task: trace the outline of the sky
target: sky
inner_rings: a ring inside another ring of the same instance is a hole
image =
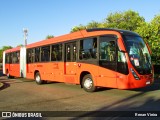
[[[28,33],[27,42],[28,44],[36,42],[45,39],[47,35],[51,35],[58,36],[68,34],[74,26],[81,24],[85,25],[90,22],[94,20],[94,21],[103,22],[106,17],[111,13],[119,12],[123,12],[128,10],[132,10],[139,13],[139,15],[145,18],[146,22],[151,21],[154,17],[156,15],[160,14],[160,0],[0,0],[0,48],[3,46],[9,46],[16,47],[17,45],[24,44],[24,37],[23,28],[28,28]]]

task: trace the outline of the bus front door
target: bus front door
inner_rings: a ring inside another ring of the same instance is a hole
[[[117,88],[117,84],[116,73],[117,64],[116,60],[117,62],[116,51],[116,38],[112,36],[102,36],[101,38],[100,36],[99,50],[100,54],[99,59],[99,79],[98,81],[100,86],[108,87]]]
[[[77,55],[76,42],[72,42],[70,43],[66,43],[65,46],[65,76],[66,74],[65,78],[65,82],[72,83],[76,82],[75,81],[75,77],[77,68],[76,58],[77,60]]]

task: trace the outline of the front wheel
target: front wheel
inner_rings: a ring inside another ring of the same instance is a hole
[[[43,84],[43,80],[41,80],[41,77],[39,72],[38,71],[35,75],[35,79],[36,83],[40,85],[41,84]]]
[[[88,74],[84,76],[82,82],[82,86],[85,91],[90,92],[94,92],[96,90],[96,86],[95,88],[94,83],[91,75],[89,74]]]

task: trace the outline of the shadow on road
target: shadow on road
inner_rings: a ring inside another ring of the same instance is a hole
[[[160,119],[157,117],[151,117],[147,116],[147,113],[159,113],[160,104],[160,99],[156,100],[153,100],[155,99],[151,97],[148,99],[143,101],[145,102],[142,105],[133,107],[133,104],[137,104],[135,102],[124,105],[121,103],[125,103],[127,101],[132,100],[132,99],[137,97],[143,95],[143,93],[140,93],[138,94],[114,103],[108,106],[106,106],[102,108],[95,111],[86,111],[85,114],[79,115],[81,116],[76,116],[76,117],[69,120],[81,120],[87,117],[87,120],[102,120],[106,119],[121,120],[123,118],[127,120],[131,118],[131,117],[135,118],[135,113],[145,113],[146,115],[145,117],[141,117],[141,119],[140,120],[146,119],[148,120],[148,118],[147,117],[155,119]],[[112,106],[118,106],[116,107],[112,108],[114,107]],[[121,106],[118,105],[121,104]]]
[[[119,100],[109,105],[103,107],[94,111],[86,111],[82,114],[71,119],[69,120],[81,120],[85,118],[83,117],[87,117],[87,120],[102,120],[106,119],[121,120],[123,116],[126,120],[130,119],[130,117],[134,117],[135,113],[138,112],[151,113],[158,112],[160,117],[160,96],[158,99],[156,96],[156,98],[148,96],[144,100],[143,104],[139,105],[138,102],[139,98],[144,95],[148,93],[146,92],[151,92],[155,91],[160,90],[160,84],[157,84],[157,82],[152,85],[144,88],[132,90],[130,91],[135,91],[138,93],[126,98]],[[148,119],[147,116],[145,117],[141,117],[141,120],[146,119],[144,118]],[[151,118],[158,119],[158,117],[157,117],[153,117]]]
[[[1,83],[5,84],[0,88],[0,91],[9,87],[10,87],[10,84],[3,82]]]

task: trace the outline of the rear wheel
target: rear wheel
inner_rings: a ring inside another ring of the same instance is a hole
[[[96,86],[95,88],[94,83],[91,75],[89,74],[88,74],[84,76],[82,82],[82,86],[85,91],[90,92],[94,92],[96,90]]]
[[[14,77],[12,76],[11,76],[9,72],[8,73],[8,69],[6,73],[8,74],[6,74],[8,79],[10,79]]]
[[[38,85],[39,83],[39,85],[44,83],[43,79],[42,81],[41,78],[40,73],[38,71],[35,75],[35,80]]]

